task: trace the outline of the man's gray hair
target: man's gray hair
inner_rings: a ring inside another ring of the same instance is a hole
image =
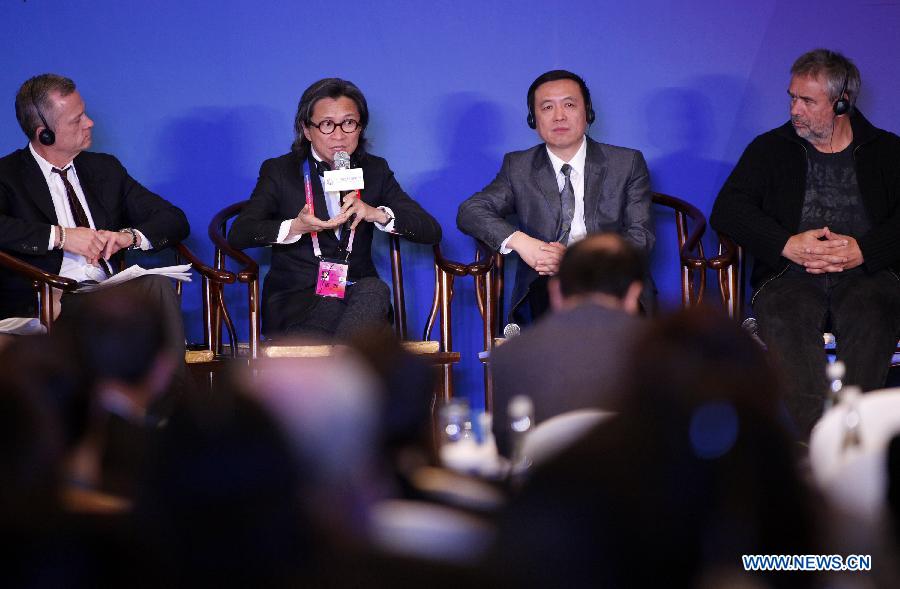
[[[790,71],[792,76],[811,76],[816,77],[820,75],[824,78],[829,99],[833,102],[840,98],[841,90],[846,81],[846,94],[852,110],[855,106],[861,87],[861,79],[859,70],[851,60],[837,52],[825,49],[815,49],[800,56],[793,64]]]
[[[69,95],[76,90],[76,84],[70,79],[53,73],[46,73],[31,78],[23,83],[16,95],[15,104],[16,116],[21,128],[30,141],[34,139],[36,130],[44,125],[38,113],[38,107],[49,125],[53,125],[52,103],[49,96],[53,92],[57,92],[64,97]]]

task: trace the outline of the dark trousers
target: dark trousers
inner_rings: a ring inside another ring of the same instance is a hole
[[[814,275],[791,269],[763,285],[753,297],[753,309],[758,319],[761,337],[768,347],[771,356],[783,375],[786,406],[797,427],[799,435],[805,439],[822,414],[828,385],[825,374],[826,359],[822,334],[829,329],[835,336],[838,348],[838,358],[846,364],[845,385],[858,385],[865,391],[881,388],[885,382],[900,331],[900,280],[893,272],[885,270],[870,274],[859,268],[848,272]]]
[[[347,288],[345,299],[316,296],[311,307],[300,321],[290,324],[286,331],[290,335],[297,335],[328,340],[346,341],[359,332],[374,329],[389,328],[390,289],[383,281],[376,277],[367,277],[358,280]]]
[[[173,286],[171,279],[162,276],[146,275],[110,288],[116,293],[124,297],[135,295],[144,297],[153,308],[147,310],[148,313],[156,313],[166,326],[166,331],[170,348],[177,358],[183,359],[185,348],[185,336],[181,310],[180,300]],[[78,314],[81,306],[90,299],[92,293],[81,294],[77,293],[66,293],[61,300],[59,321],[65,321],[67,316]]]
[[[532,324],[550,310],[550,305],[548,287],[548,276],[538,276],[529,286],[525,296],[518,304],[513,307],[509,315],[509,320],[523,328]]]

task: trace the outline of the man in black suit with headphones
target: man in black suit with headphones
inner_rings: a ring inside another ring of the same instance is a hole
[[[531,85],[527,95],[528,125],[537,131],[544,143],[526,150],[506,154],[500,172],[490,184],[460,205],[457,220],[460,230],[504,254],[515,251],[524,263],[517,271],[509,320],[519,324],[530,324],[548,310],[547,277],[555,275],[566,247],[593,232],[617,232],[647,256],[655,241],[652,224],[650,181],[645,160],[639,151],[596,142],[585,134],[595,118],[588,87],[580,76],[566,70],[552,70],[541,75]],[[648,278],[640,301],[645,312],[652,311],[655,305],[655,289]],[[510,215],[517,215],[518,227],[507,220]]]
[[[753,311],[757,316],[762,339],[781,366],[788,385],[786,403],[801,437],[807,437],[822,411],[827,387],[822,332],[830,329],[836,336],[840,359],[848,367],[844,382],[869,390],[883,387],[900,331],[900,159],[900,137],[874,127],[855,107],[861,83],[858,67],[841,54],[820,48],[799,57],[791,68],[789,122],[756,138],[747,148],[715,201],[710,221],[716,230],[729,235],[752,256]]]
[[[189,234],[188,222],[182,211],[135,181],[116,158],[106,154],[86,152],[91,145],[93,122],[85,110],[85,104],[73,81],[55,74],[43,74],[27,80],[17,92],[15,104],[17,119],[29,142],[27,146],[0,159],[0,249],[46,271],[82,282],[103,280],[113,273],[117,261],[127,249],[160,249],[177,244]],[[179,301],[168,279],[157,276],[145,276],[115,287],[125,293],[134,288],[159,304],[159,312],[169,328],[172,350],[183,359],[184,340]],[[29,282],[11,271],[0,269],[0,319],[35,317],[35,293]],[[75,312],[89,294],[63,295],[59,308],[61,322]]]

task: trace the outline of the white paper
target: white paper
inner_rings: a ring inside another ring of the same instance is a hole
[[[360,190],[364,188],[363,170],[360,168],[351,168],[349,169],[324,171],[323,190],[328,191],[341,191]]]
[[[81,284],[76,292],[81,293],[92,292],[114,286],[145,275],[162,275],[179,281],[190,282],[191,278],[190,272],[191,264],[186,264],[182,265],[172,266],[167,267],[146,269],[138,265],[133,265],[105,280],[96,284]]]
[[[8,318],[0,320],[0,333],[4,334],[19,335],[33,335],[46,333],[46,330],[38,318]]]

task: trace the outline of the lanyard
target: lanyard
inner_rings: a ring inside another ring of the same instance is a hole
[[[306,205],[308,206],[310,215],[315,216],[309,160],[308,158],[304,160],[303,168],[304,178],[305,197]],[[321,258],[322,254],[318,239],[318,232],[310,232],[314,253],[317,258]],[[352,251],[353,244],[356,230],[354,229],[349,232],[348,244],[346,250],[345,262],[348,259]],[[360,190],[355,190],[355,198],[361,198]]]
[[[306,204],[309,210],[310,215],[315,216],[312,187],[310,177],[310,168],[308,159],[305,159],[303,166],[305,193]],[[318,258],[321,258],[321,251],[318,239],[318,232],[314,231],[310,233],[314,251],[314,255]]]

